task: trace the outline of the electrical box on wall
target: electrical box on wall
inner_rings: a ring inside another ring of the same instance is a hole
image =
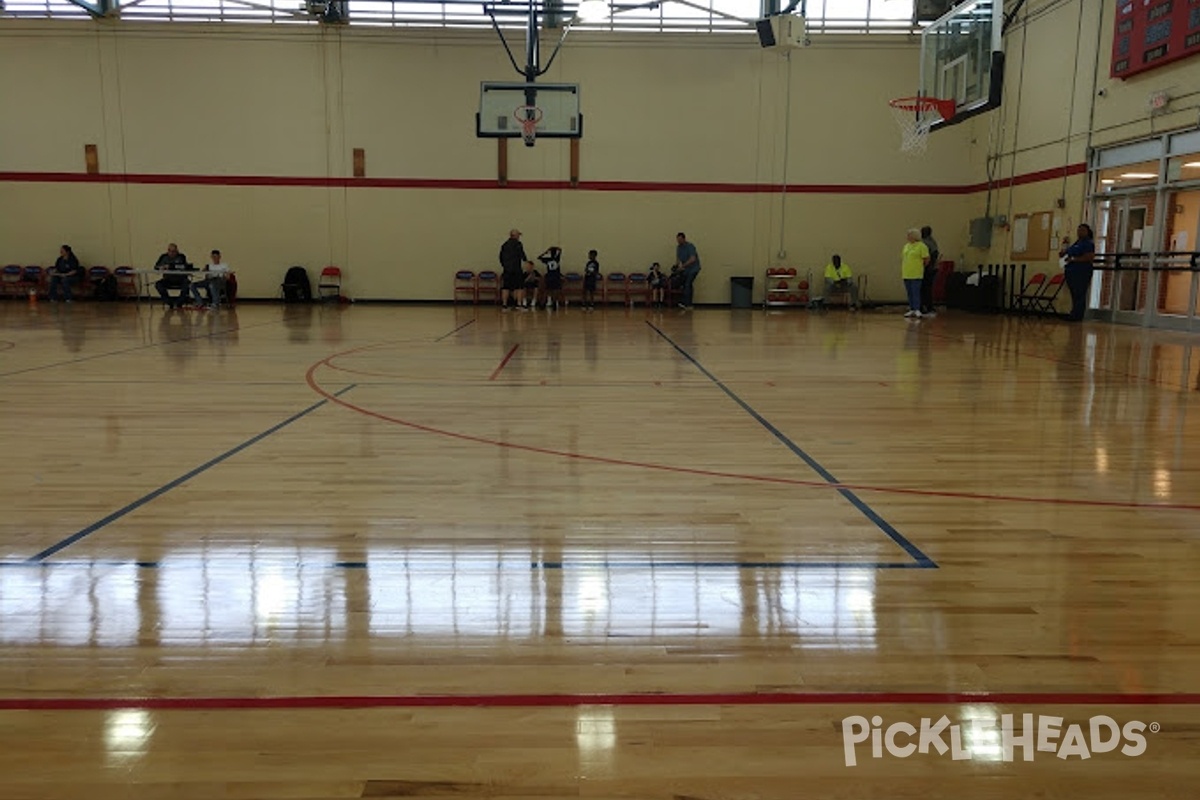
[[[982,249],[990,248],[991,244],[994,221],[992,217],[983,217],[970,220],[969,243],[971,247]]]

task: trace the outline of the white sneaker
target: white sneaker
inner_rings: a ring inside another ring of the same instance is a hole
[[[914,317],[918,312],[914,312],[916,311],[910,309],[903,315],[904,317],[909,318]]]
[[[914,319],[919,319],[923,317],[923,313],[918,310],[919,311],[914,311],[912,315]]]

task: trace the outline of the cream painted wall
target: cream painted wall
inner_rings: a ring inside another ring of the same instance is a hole
[[[819,270],[835,249],[872,279],[876,299],[899,299],[903,290],[894,263],[906,227],[933,223],[947,252],[961,248],[961,197],[942,194],[828,192],[828,186],[962,185],[973,180],[967,129],[940,134],[938,154],[925,160],[902,158],[885,100],[912,92],[917,69],[916,46],[904,38],[826,37],[788,59],[759,48],[753,37],[572,35],[546,80],[581,83],[585,120],[582,180],[789,185],[793,191],[727,192],[323,187],[319,181],[349,177],[351,149],[365,147],[368,178],[494,181],[497,146],[473,135],[479,80],[515,78],[499,43],[491,32],[417,32],[274,26],[137,25],[111,21],[77,23],[1,20],[0,71],[33,78],[0,84],[0,104],[23,122],[0,128],[0,172],[82,173],[84,143],[99,145],[102,172],[186,177],[160,184],[0,181],[0,260],[48,262],[60,242],[70,242],[88,263],[145,265],[174,240],[195,260],[219,246],[237,268],[245,296],[275,296],[282,271],[291,264],[344,266],[349,292],[357,298],[445,299],[453,268],[490,267],[509,226],[521,226],[531,252],[558,243],[576,267],[589,247],[600,249],[605,268],[631,268],[673,259],[674,232],[684,229],[699,246],[705,269],[697,288],[700,302],[726,302],[729,275],[753,274],[778,263]],[[534,150],[510,145],[510,179],[564,181],[570,176],[567,142],[543,140]],[[196,177],[223,180],[231,175],[304,179],[306,186],[196,185]]]

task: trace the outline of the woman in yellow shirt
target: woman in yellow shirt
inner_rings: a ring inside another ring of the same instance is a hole
[[[925,266],[929,263],[930,254],[928,249],[921,239],[919,230],[914,228],[907,231],[907,242],[902,251],[902,276],[906,291],[909,307],[904,316],[911,318],[920,318],[921,288]]]

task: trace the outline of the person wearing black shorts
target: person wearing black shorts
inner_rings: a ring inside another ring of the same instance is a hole
[[[534,262],[528,261],[524,265],[523,280],[523,286],[524,296],[522,302],[522,306],[526,308],[536,308],[541,294],[542,281],[542,277],[536,268]]]
[[[598,254],[596,250],[590,250],[584,272],[583,303],[585,309],[595,310],[595,295],[600,275],[600,266],[597,259]]]
[[[523,308],[520,302],[524,284],[523,266],[527,260],[523,245],[520,240],[521,232],[515,228],[510,231],[509,238],[503,243],[499,253],[499,259],[502,271],[501,295],[502,311],[508,311],[510,298],[517,303],[518,307]]]
[[[556,246],[552,246],[539,256],[539,260],[543,263],[545,271],[544,282],[545,303],[548,310],[552,302],[557,309],[566,305],[563,289],[561,266],[561,260],[562,250]]]

